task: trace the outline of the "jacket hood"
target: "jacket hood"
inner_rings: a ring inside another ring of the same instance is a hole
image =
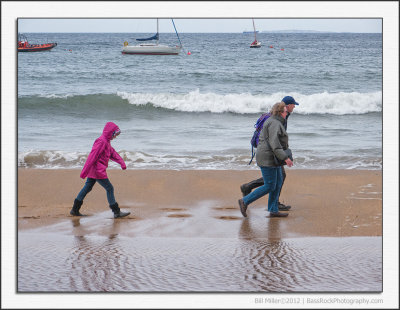
[[[119,127],[114,123],[112,122],[107,122],[103,130],[103,132],[102,136],[106,138],[108,141],[111,140],[112,136],[115,131],[119,131]]]

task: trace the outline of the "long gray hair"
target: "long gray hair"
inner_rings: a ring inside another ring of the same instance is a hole
[[[278,115],[279,115],[284,112],[284,111],[286,104],[283,102],[279,102],[275,103],[272,107],[270,111],[271,115],[277,116]]]

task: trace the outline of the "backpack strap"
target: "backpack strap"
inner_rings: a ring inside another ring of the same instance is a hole
[[[256,129],[251,140],[252,149],[251,150],[252,156],[250,162],[247,164],[250,165],[256,153],[254,152],[254,148],[256,148],[258,144],[258,142],[259,136],[265,122],[271,115],[269,112],[267,113],[263,113],[258,119],[254,126]]]
[[[252,151],[251,149],[252,153],[252,156],[250,162],[247,164],[250,165],[255,155],[254,148],[252,145]]]

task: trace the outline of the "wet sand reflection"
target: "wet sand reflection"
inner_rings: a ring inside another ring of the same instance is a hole
[[[112,221],[110,233],[107,238],[100,242],[96,237],[96,242],[91,242],[92,238],[84,236],[90,232],[80,222],[81,218],[73,218],[71,222],[73,227],[74,241],[70,254],[66,261],[69,277],[69,286],[72,291],[94,291],[123,290],[126,286],[123,270],[133,274],[135,266],[131,265],[128,258],[129,254],[124,251],[123,244],[120,244],[118,238],[121,227],[121,221]],[[130,289],[135,290],[139,288],[134,283],[130,283]]]
[[[382,290],[381,237],[314,238],[282,238],[282,231],[286,230],[287,219],[265,217],[266,211],[252,208],[250,218],[239,218],[238,210],[227,206],[216,206],[215,202],[209,201],[190,209],[190,217],[168,218],[168,214],[187,214],[188,208],[169,208],[160,212],[159,217],[124,220],[115,220],[109,215],[102,214],[81,218],[73,217],[67,222],[32,231],[19,232],[18,255],[18,292],[101,292],[105,291],[152,292],[314,292],[361,291],[374,292]]]

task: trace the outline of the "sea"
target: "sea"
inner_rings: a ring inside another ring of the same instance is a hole
[[[150,33],[25,33],[30,43],[56,42],[57,46],[50,51],[30,53],[17,53],[18,78],[17,105],[18,151],[18,167],[53,169],[82,168],[94,142],[101,134],[106,122],[115,122],[123,133],[111,143],[124,159],[129,169],[206,170],[238,170],[259,169],[254,161],[249,165],[251,154],[250,140],[258,117],[287,95],[293,96],[298,103],[288,121],[289,146],[293,151],[294,165],[291,169],[359,169],[382,170],[382,34],[354,33],[258,33],[257,38],[262,44],[261,48],[249,48],[254,35],[239,33],[178,33],[160,33],[160,44],[177,45],[181,42],[184,47],[180,55],[125,55],[121,53],[124,42],[136,44],[135,39],[154,35]],[[120,169],[118,164],[110,162],[109,169]]]

